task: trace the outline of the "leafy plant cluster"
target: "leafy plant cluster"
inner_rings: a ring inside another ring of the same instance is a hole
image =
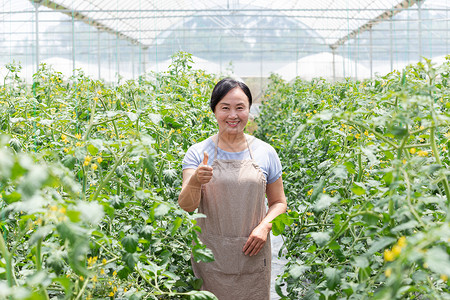
[[[216,126],[206,99],[215,83],[215,77],[193,69],[191,55],[184,53],[173,56],[173,62],[167,72],[143,76],[138,79],[112,85],[90,79],[81,72],[67,79],[44,64],[35,75],[33,85],[27,85],[19,78],[20,66],[8,65],[9,73],[0,87],[0,128],[3,134],[0,145],[0,299],[161,299],[173,298],[216,299],[211,293],[198,291],[202,281],[194,277],[190,265],[191,253],[196,260],[213,261],[212,253],[201,244],[197,237],[198,227],[195,220],[199,216],[186,213],[177,206],[178,191],[181,186],[181,160],[191,144],[210,135]]]
[[[284,169],[283,178],[288,201],[288,212],[274,220],[273,233],[283,235],[284,241],[283,253],[289,260],[282,275],[277,278],[277,292],[284,299],[449,299],[450,253],[450,192],[449,188],[450,108],[449,62],[437,67],[426,61],[372,80],[330,83],[322,79],[306,82],[299,79],[291,83],[285,82],[274,74],[265,95],[265,104],[259,117],[256,135],[273,145],[279,153]]]

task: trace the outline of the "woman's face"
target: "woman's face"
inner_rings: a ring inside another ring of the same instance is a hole
[[[238,86],[228,92],[216,105],[214,113],[219,126],[219,132],[222,134],[237,134],[243,132],[248,120],[250,109],[248,97],[246,95]]]

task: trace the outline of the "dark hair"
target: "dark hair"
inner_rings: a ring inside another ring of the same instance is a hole
[[[251,107],[252,103],[252,96],[250,90],[246,84],[242,82],[235,80],[231,78],[224,78],[217,83],[214,88],[211,95],[210,106],[213,112],[215,111],[215,108],[219,101],[223,99],[228,92],[237,87],[238,87],[245,93],[248,98],[249,103],[249,107]]]

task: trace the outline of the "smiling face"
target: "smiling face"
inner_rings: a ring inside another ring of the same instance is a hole
[[[248,121],[250,109],[249,100],[246,94],[238,87],[236,87],[228,92],[216,105],[214,113],[219,126],[219,134],[227,134],[234,135],[243,133],[245,127]]]

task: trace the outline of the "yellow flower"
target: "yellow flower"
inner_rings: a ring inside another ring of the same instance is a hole
[[[97,160],[98,163],[101,163],[103,161],[102,157],[98,157]]]
[[[95,282],[99,281],[98,280],[97,276],[93,276],[95,277],[92,277],[92,281]]]
[[[111,292],[110,292],[109,296],[112,297],[114,297],[115,293]]]
[[[408,163],[407,162],[406,159],[403,159],[402,162],[404,164]]]
[[[98,167],[97,164],[92,164],[91,167],[94,171],[97,170]]]
[[[98,101],[99,98],[98,97],[94,97],[93,99],[94,101]]]
[[[50,209],[52,211],[57,211],[58,210],[57,206],[53,205],[55,206],[51,206]]]
[[[59,210],[60,213],[65,214],[66,212],[66,208],[65,207],[61,207]]]
[[[79,133],[77,134],[75,134],[75,136],[77,139],[81,139],[81,134]]]
[[[429,267],[427,263],[424,263],[423,266],[423,268],[428,269],[428,267]]]
[[[448,276],[445,274],[441,274],[440,277],[440,279],[444,281],[445,283],[448,279]]]
[[[420,130],[424,130],[426,128],[424,126],[420,126],[419,128]]]
[[[69,150],[68,148],[64,148],[64,152],[66,153],[70,151]]]
[[[428,152],[426,151],[421,150],[417,152],[418,155],[422,157],[424,157],[428,156]]]
[[[404,248],[405,247],[407,242],[406,243],[406,238],[407,237],[404,236],[400,237],[397,243],[397,245],[401,247],[402,248]]]
[[[117,274],[117,272],[115,270],[112,275],[115,277]]]
[[[102,93],[102,91],[100,90],[96,92],[98,93],[96,94],[101,95]]]
[[[412,154],[415,154],[416,153],[416,149],[414,148],[412,148],[408,151]]]
[[[82,276],[79,277],[81,281],[84,281],[84,277]]]
[[[100,271],[101,276],[102,275],[105,275],[105,270],[102,268]]]
[[[359,134],[355,134],[355,138],[359,139],[360,138],[360,134],[358,133]]]
[[[402,250],[402,248],[398,245],[394,245],[392,249],[392,253],[393,253],[395,257],[399,256]]]
[[[312,195],[313,191],[313,189],[309,190],[307,193],[309,196]]]
[[[392,269],[391,268],[387,268],[385,271],[385,275],[386,277],[390,277],[392,273]]]
[[[81,145],[80,141],[79,143],[78,141],[75,145],[75,146],[80,147]]]
[[[384,252],[384,260],[387,262],[393,261],[395,258],[394,254],[390,250],[386,249]]]
[[[61,138],[64,142],[67,138],[67,136],[63,134],[62,133]]]
[[[369,134],[367,130],[365,130],[364,133],[364,135],[368,136]]]
[[[104,258],[102,261],[102,265],[103,263],[105,265],[107,262],[108,261]],[[103,270],[103,269],[102,268],[102,270]]]
[[[290,213],[291,211],[291,209],[288,209],[287,212]]]

